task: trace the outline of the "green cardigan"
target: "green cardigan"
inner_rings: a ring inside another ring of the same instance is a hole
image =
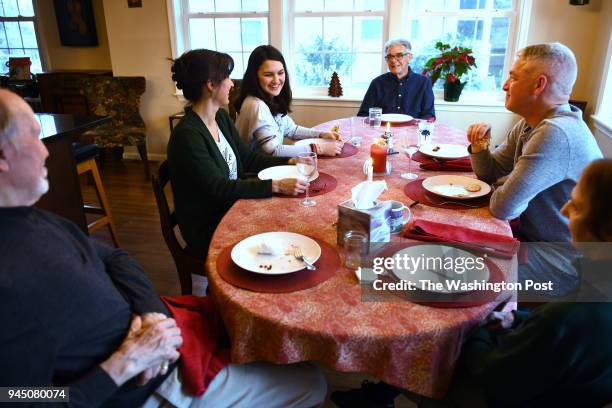
[[[221,219],[237,199],[250,198],[263,198],[272,196],[272,180],[243,179],[245,172],[256,172],[271,166],[287,164],[288,158],[268,156],[256,153],[242,141],[232,121],[224,109],[219,109],[216,115],[216,122],[235,154],[237,163],[238,180],[229,180],[229,168],[221,154],[212,136],[199,116],[191,110],[186,110],[186,114],[172,132],[167,149],[168,162],[177,220],[182,235],[189,247],[205,256],[214,231]]]

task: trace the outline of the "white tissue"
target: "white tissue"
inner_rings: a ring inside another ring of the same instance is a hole
[[[381,195],[383,191],[387,189],[386,181],[382,180],[376,181],[368,181],[362,182],[352,188],[351,192],[352,194],[352,201],[356,209],[368,209],[373,207],[377,198]]]
[[[256,253],[260,255],[275,255],[273,256],[279,255],[281,251],[280,250],[278,243],[274,241],[270,241],[266,242],[262,242],[258,244],[255,248],[256,249]]]

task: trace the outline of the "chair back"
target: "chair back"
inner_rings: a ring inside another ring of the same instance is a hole
[[[192,294],[192,284],[191,273],[206,276],[204,261],[188,253],[181,245],[177,238],[175,231],[177,224],[175,213],[170,208],[166,194],[164,189],[169,181],[169,172],[167,160],[160,167],[157,175],[152,175],[152,185],[160,217],[162,233],[167,246],[171,253],[175,263],[179,277],[182,295]]]
[[[124,127],[132,127],[144,130],[145,124],[140,113],[140,101],[141,95],[146,91],[146,81],[144,77],[127,77],[93,76],[79,80],[80,84],[80,91],[86,98],[90,114],[98,116],[110,116],[111,120],[107,126],[117,128]]]

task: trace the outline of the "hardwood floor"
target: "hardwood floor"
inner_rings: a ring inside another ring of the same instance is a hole
[[[160,224],[158,212],[150,181],[144,180],[141,162],[124,160],[119,162],[107,161],[105,168],[101,170],[104,187],[111,207],[116,226],[121,247],[140,262],[152,281],[155,289],[161,295],[180,295],[180,290],[175,265],[163,239]],[[359,387],[364,378],[375,382],[376,379],[365,375],[353,373],[342,373],[323,367],[329,386],[329,392]],[[94,187],[88,184],[87,177],[82,177],[81,182],[85,202],[97,203]],[[95,232],[92,236],[110,245],[112,242],[107,227]],[[406,408],[417,406],[403,396],[396,398],[396,408]],[[204,294],[202,282],[194,282],[194,294]],[[150,162],[151,173],[156,173],[159,163]],[[337,407],[328,400],[324,403],[323,408]]]

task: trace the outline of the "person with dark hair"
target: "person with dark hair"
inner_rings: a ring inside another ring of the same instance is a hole
[[[45,162],[48,152],[40,138],[40,126],[26,102],[11,92],[0,90],[0,289],[2,329],[0,333],[0,386],[13,388],[30,387],[68,387],[69,402],[52,404],[79,407],[271,407],[312,407],[324,401],[326,388],[324,376],[317,368],[309,364],[278,365],[259,362],[247,364],[228,364],[229,357],[219,334],[218,319],[211,299],[186,296],[174,299],[207,306],[204,315],[194,306],[188,312],[177,310],[175,301],[167,307],[156,293],[144,270],[123,250],[106,246],[87,236],[74,224],[63,218],[32,206],[49,190]],[[193,369],[185,369],[187,359]]]
[[[255,149],[274,156],[288,156],[295,157],[302,153],[313,151],[320,155],[331,156],[339,154],[342,148],[342,143],[333,143],[313,144],[304,146],[288,145],[282,144],[285,137],[295,140],[320,137],[334,141],[341,139],[337,131],[323,132],[296,125],[289,115],[292,96],[285,60],[279,50],[269,45],[262,45],[253,50],[249,58],[248,64],[242,83],[240,95],[235,104],[236,110],[239,114],[236,120],[236,125],[243,140]]]
[[[237,199],[271,197],[273,193],[288,195],[296,195],[305,191],[307,182],[296,179],[270,180],[245,179],[245,172],[257,172],[270,166],[292,164],[296,160],[285,157],[273,157],[257,153],[241,140],[236,129],[227,112],[219,107],[229,104],[229,92],[233,84],[229,77],[234,65],[232,58],[226,54],[204,49],[190,50],[174,61],[172,68],[172,78],[190,104],[184,117],[173,130],[168,144],[167,153],[171,184],[174,196],[177,219],[181,233],[191,251],[205,258],[212,235],[222,217]]]
[[[368,116],[369,108],[380,107],[384,113],[406,114],[418,119],[435,119],[434,98],[431,80],[426,76],[412,71],[409,65],[413,57],[410,41],[400,38],[387,41],[384,46],[384,58],[389,68],[388,72],[373,79],[365,95],[357,115],[362,116]]]

